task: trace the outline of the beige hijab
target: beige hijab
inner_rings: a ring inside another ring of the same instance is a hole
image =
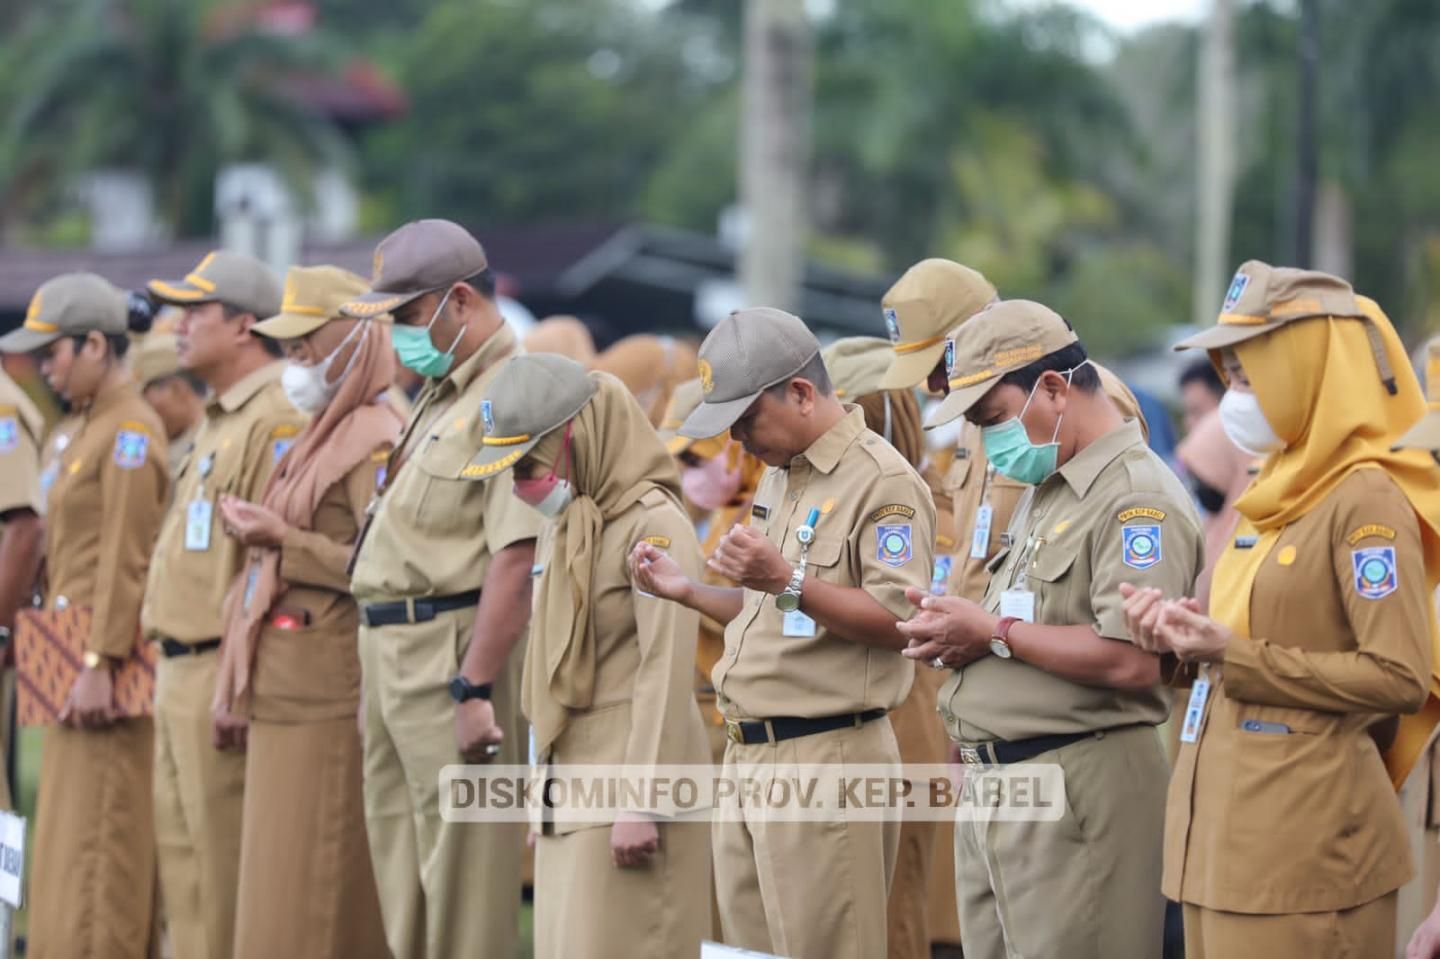
[[[316,511],[324,494],[376,450],[397,440],[402,426],[399,415],[383,396],[394,375],[394,356],[385,325],[374,321],[348,321],[362,324],[351,367],[331,401],[304,429],[271,475],[260,504],[280,515],[288,525],[301,530],[312,530]],[[252,547],[248,550],[246,562],[226,597],[220,676],[215,695],[216,705],[228,705],[232,711],[242,711],[248,703],[249,685],[262,624],[272,608],[290,587],[280,575],[280,549]]]
[[[672,459],[639,405],[620,380],[606,373],[591,372],[599,389],[571,422],[569,474],[576,496],[554,525],[549,557],[536,585],[530,642],[527,649],[521,706],[533,725],[537,755],[544,756],[566,726],[570,710],[583,710],[592,706],[595,675],[595,626],[590,613],[591,591],[603,527],[653,490],[667,495],[683,513],[679,476]],[[553,467],[563,478],[566,474],[565,453],[561,450]],[[553,439],[565,431],[562,423],[546,437],[546,445],[556,450]]]

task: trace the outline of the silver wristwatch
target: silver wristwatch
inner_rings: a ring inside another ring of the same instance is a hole
[[[775,602],[777,609],[786,613],[794,611],[799,608],[805,572],[804,564],[797,566],[789,583],[784,591],[777,595]]]

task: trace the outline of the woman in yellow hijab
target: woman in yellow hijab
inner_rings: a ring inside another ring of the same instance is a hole
[[[664,550],[693,577],[700,576],[701,554],[691,522],[680,504],[680,480],[670,455],[622,382],[553,354],[529,354],[514,359],[501,372],[480,404],[487,435],[466,476],[491,481],[513,467],[515,495],[550,519],[541,536],[530,634],[522,685],[522,706],[533,727],[535,756],[543,767],[597,764],[643,767],[707,764],[709,755],[692,687],[698,614],[638,591],[630,581],[628,554],[642,540]],[[555,813],[536,842],[536,959],[696,956],[710,928],[710,849],[707,825],[622,816],[607,821],[590,812],[581,823]]]
[[[1396,892],[1412,875],[1405,825],[1394,792],[1434,727],[1435,615],[1431,599],[1440,576],[1440,474],[1424,452],[1391,450],[1398,438],[1425,410],[1424,398],[1395,331],[1378,306],[1332,276],[1249,262],[1236,274],[1217,325],[1181,346],[1208,349],[1228,382],[1220,416],[1234,443],[1264,459],[1258,477],[1235,504],[1242,517],[1234,539],[1217,564],[1207,618],[1194,600],[1126,590],[1131,633],[1142,647],[1174,656],[1192,685],[1168,802],[1162,889],[1184,907],[1186,954],[1192,959],[1394,955]]]

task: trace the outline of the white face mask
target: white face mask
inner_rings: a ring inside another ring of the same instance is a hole
[[[548,519],[554,519],[562,515],[574,499],[573,489],[569,481],[563,479],[556,482],[548,494],[533,507],[543,516]]]
[[[313,417],[327,406],[354,365],[360,351],[358,347],[353,351],[345,368],[333,382],[328,381],[327,374],[334,359],[357,334],[363,335],[362,331],[369,323],[358,323],[355,327],[329,355],[313,366],[307,366],[290,360],[282,373],[282,387],[288,398],[298,411]]]
[[[1219,406],[1219,413],[1223,429],[1230,440],[1241,450],[1254,456],[1262,456],[1284,448],[1286,443],[1275,431],[1265,416],[1254,393],[1242,392],[1230,388],[1223,396]]]

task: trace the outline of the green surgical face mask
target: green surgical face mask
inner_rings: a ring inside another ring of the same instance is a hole
[[[429,378],[441,378],[448,373],[453,362],[453,352],[464,332],[458,334],[447,350],[441,353],[433,344],[430,337],[430,331],[451,295],[448,290],[425,327],[408,326],[397,323],[391,323],[391,340],[400,362],[412,371]]]
[[[1057,422],[1052,440],[1048,443],[1037,445],[1030,440],[1022,420],[1038,387],[1038,380],[1019,415],[999,424],[982,429],[982,439],[987,457],[999,472],[1015,481],[1030,485],[1038,485],[1058,469],[1058,434],[1064,415]],[[1067,371],[1067,389],[1073,377],[1074,369]]]

